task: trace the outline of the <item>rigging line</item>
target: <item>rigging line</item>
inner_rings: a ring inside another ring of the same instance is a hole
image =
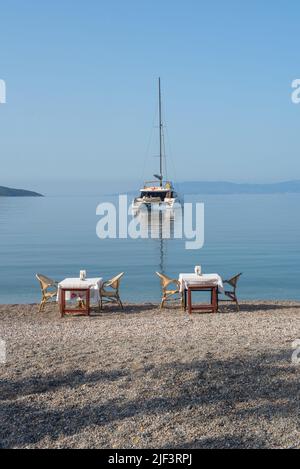
[[[144,184],[144,181],[146,166],[147,163],[149,158],[150,148],[153,137],[154,130],[155,126],[155,122],[157,118],[157,110],[155,106],[154,116],[152,120],[152,123],[149,137],[148,141],[144,158],[144,160],[142,172],[142,179],[141,183]]]
[[[164,123],[165,121],[164,116],[165,116],[163,107],[162,105],[161,112],[161,120],[162,124],[161,129],[162,147],[162,158],[163,172],[165,177],[164,178],[166,181],[168,178],[167,174],[166,155],[165,136],[164,129],[165,129],[165,125]]]
[[[166,155],[166,149],[165,140],[165,136],[164,127],[163,130],[163,135],[162,133],[163,139],[163,160],[165,176],[166,181],[168,179],[168,175],[166,159],[167,158]]]
[[[173,167],[174,177],[177,184],[178,185],[177,175],[175,162],[174,161],[173,154],[171,146],[171,142],[168,130],[168,126],[165,126],[166,132],[165,131],[166,137],[166,141],[168,148],[168,152],[170,156],[169,161],[171,161],[172,167]],[[164,108],[164,112],[165,114],[165,110]],[[164,107],[165,109],[165,104]]]
[[[164,102],[162,101],[161,111],[162,123],[162,138],[163,158],[163,163],[165,178],[165,180],[168,180],[168,174],[167,165],[166,158],[167,160],[166,149],[165,133],[164,129],[166,128],[165,109]]]

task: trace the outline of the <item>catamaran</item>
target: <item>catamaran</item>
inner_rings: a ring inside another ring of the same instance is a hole
[[[164,127],[162,117],[161,81],[159,77],[158,83],[159,93],[159,159],[160,163],[159,170],[159,174],[154,174],[155,181],[146,181],[140,191],[140,195],[133,200],[132,205],[133,210],[137,211],[142,208],[153,209],[163,209],[172,208],[181,203],[177,193],[175,191],[172,182],[164,180],[163,173],[163,160],[165,157],[164,153],[163,132]]]

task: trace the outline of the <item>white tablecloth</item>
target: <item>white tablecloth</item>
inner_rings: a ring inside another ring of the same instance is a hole
[[[181,292],[189,286],[194,286],[217,285],[221,294],[224,290],[223,283],[222,279],[219,274],[203,274],[200,276],[194,273],[182,273],[179,275],[180,289]]]
[[[57,302],[60,302],[61,296],[61,288],[69,289],[67,288],[82,290],[80,289],[85,289],[89,288],[91,293],[91,300],[98,301],[100,300],[100,296],[99,291],[101,286],[103,282],[103,278],[88,278],[85,280],[81,280],[78,278],[67,278],[58,284]],[[66,300],[70,300],[70,294],[66,293]]]

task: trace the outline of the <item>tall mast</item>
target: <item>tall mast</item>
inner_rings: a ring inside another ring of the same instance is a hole
[[[161,93],[161,80],[159,76],[159,134],[160,154],[160,187],[162,187],[163,183],[163,132],[162,113]]]

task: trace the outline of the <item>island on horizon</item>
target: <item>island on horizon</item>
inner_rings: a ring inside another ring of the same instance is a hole
[[[35,192],[27,190],[21,189],[7,188],[9,187],[0,186],[0,197],[44,197],[42,194]]]
[[[188,194],[224,195],[249,194],[263,195],[264,194],[277,194],[300,193],[300,180],[291,180],[293,181],[288,181],[268,183],[237,183],[225,181],[188,181],[179,183],[179,188],[181,192]]]
[[[300,180],[292,180],[294,181],[289,181],[270,183],[237,183],[225,181],[184,181],[175,183],[176,188],[181,194],[190,195],[240,195],[244,194],[251,195],[277,194],[300,193]],[[126,195],[134,195],[137,191],[129,190]]]

